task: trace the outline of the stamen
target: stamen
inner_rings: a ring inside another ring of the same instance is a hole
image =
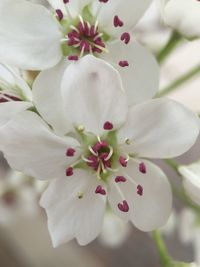
[[[76,55],[69,55],[68,58],[68,60],[73,61],[78,61],[79,57]]]
[[[116,15],[114,18],[113,23],[115,28],[116,27],[122,27],[124,24],[122,20]]]
[[[73,174],[73,169],[74,168],[70,167],[66,169],[66,176],[72,176]]]
[[[60,21],[62,20],[64,16],[62,11],[59,9],[54,10],[56,11],[57,16]]]
[[[137,194],[141,196],[143,196],[143,187],[140,185],[138,185],[137,188]]]
[[[146,174],[147,170],[146,171],[146,166],[144,162],[141,162],[139,165],[139,171],[144,174]]]
[[[122,67],[128,67],[129,65],[128,61],[124,60],[120,61],[119,62],[119,66]]]
[[[119,159],[119,163],[120,163],[122,167],[127,167],[128,162],[129,158],[129,157],[126,158],[122,156],[121,155]]]
[[[107,161],[112,157],[113,153],[114,152],[112,147],[110,145],[109,147],[110,151],[108,155],[105,159],[105,161]]]
[[[93,155],[98,157],[98,153],[90,146],[88,148],[89,150]]]
[[[126,182],[128,180],[123,176],[118,176],[115,178],[115,182],[118,183],[122,182]]]
[[[68,148],[70,149],[67,149],[66,154],[66,156],[71,157],[73,157],[76,151],[76,150],[72,148]]]
[[[106,130],[112,130],[114,126],[113,125],[111,122],[107,121],[108,122],[105,122],[103,127],[105,131]]]
[[[129,33],[128,32],[124,32],[121,36],[121,41],[124,41],[125,44],[128,44],[130,42],[130,38],[131,38]]]
[[[122,200],[124,201],[122,203],[118,203],[118,207],[120,211],[127,213],[129,210],[129,206],[126,200]]]
[[[98,185],[95,191],[96,194],[106,195],[106,193],[105,189],[102,189],[104,188],[100,185]]]

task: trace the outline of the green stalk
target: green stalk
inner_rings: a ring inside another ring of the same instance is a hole
[[[196,76],[198,74],[200,74],[200,64],[196,66],[188,72],[183,75],[176,80],[174,81],[169,85],[165,88],[159,92],[157,93],[156,97],[162,97],[170,93],[175,90],[186,82],[190,80]]]
[[[165,245],[161,235],[159,231],[157,230],[153,231],[153,232],[152,236],[155,242],[157,249],[159,253],[161,263],[163,267],[174,267],[173,262],[171,258],[168,253],[167,249]]]
[[[173,32],[170,39],[164,48],[158,53],[157,58],[157,59],[160,64],[164,62],[164,61],[171,52],[175,49],[182,39],[181,35],[179,33],[175,32]]]

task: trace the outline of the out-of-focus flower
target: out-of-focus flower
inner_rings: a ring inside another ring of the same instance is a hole
[[[130,224],[126,223],[121,219],[117,216],[111,212],[106,212],[104,219],[101,233],[99,237],[99,241],[105,246],[112,248],[119,247],[126,241],[130,233],[131,227],[130,229]]]
[[[43,195],[40,204],[46,209],[48,217],[48,224],[54,247],[75,238],[82,245],[89,243],[98,235],[101,230],[107,199],[114,212],[126,221],[130,221],[138,228],[144,231],[149,231],[163,225],[169,216],[171,208],[171,192],[169,183],[164,173],[156,165],[143,158],[166,158],[178,156],[190,148],[194,143],[199,133],[199,125],[197,116],[176,102],[165,99],[156,99],[128,108],[126,95],[123,91],[120,77],[117,71],[103,61],[92,56],[86,56],[82,60],[70,65],[67,69],[63,69],[58,73],[49,76],[41,73],[33,87],[34,102],[38,110],[45,120],[51,125],[52,129],[37,115],[29,111],[21,113],[1,130],[1,134],[3,151],[10,165],[14,168],[39,179],[53,179]],[[53,77],[55,83],[50,83]]]
[[[18,74],[16,70],[11,69],[11,68],[4,65],[0,64],[0,127],[2,126],[10,120],[14,115],[31,107],[32,105],[31,101],[32,99],[32,95],[31,90],[26,82],[21,78],[19,72]]]
[[[74,0],[70,1],[56,0],[48,0],[53,9],[48,9],[41,5],[19,0],[1,0],[0,5],[0,59],[22,69],[37,70],[48,69],[54,66],[63,58],[68,58],[68,65],[73,60],[77,60],[84,55],[89,54],[102,58],[111,64],[119,71],[123,81],[124,87],[128,92],[128,98],[131,103],[141,102],[152,97],[158,89],[159,79],[159,69],[156,60],[148,50],[137,43],[131,34],[133,28],[137,22],[142,16],[152,1],[153,0],[127,0],[125,5],[123,0]],[[141,99],[142,95],[146,99]]]
[[[6,225],[15,223],[19,220],[27,216],[33,216],[38,213],[39,209],[38,203],[38,199],[40,195],[44,189],[45,182],[35,180],[35,179],[26,176],[18,172],[11,171],[4,177],[0,177],[0,224]]]
[[[178,220],[179,218],[178,226],[178,230],[181,241],[186,244],[191,243],[192,243],[194,248],[195,254],[195,261],[199,266],[200,264],[200,226],[199,219],[200,219],[197,214],[190,209],[184,209],[179,215]]]
[[[190,39],[199,38],[200,36],[200,8],[199,6],[200,4],[198,0],[158,0],[162,2],[162,13],[164,22],[175,30],[177,31],[184,36]]]
[[[196,162],[187,166],[181,166],[179,167],[179,171],[183,177],[183,184],[186,191],[188,195],[196,204],[200,205],[200,161],[198,162]]]

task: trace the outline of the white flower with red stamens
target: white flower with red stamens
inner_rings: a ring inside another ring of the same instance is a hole
[[[38,76],[33,87],[33,96],[36,107],[46,122],[36,114],[26,111],[18,115],[1,130],[2,148],[5,156],[12,167],[38,179],[49,179],[50,185],[42,197],[40,203],[46,210],[48,217],[48,227],[55,247],[74,238],[78,239],[79,244],[84,245],[92,241],[100,233],[107,201],[115,213],[126,221],[131,221],[135,226],[144,231],[149,231],[163,225],[166,221],[170,213],[172,201],[170,186],[164,172],[145,158],[165,158],[178,156],[187,150],[194,144],[199,132],[199,126],[198,119],[195,114],[176,102],[166,99],[156,99],[128,108],[126,96],[122,89],[120,76],[116,70],[103,61],[92,56],[86,56],[81,60],[72,64],[67,69],[60,68],[60,73],[52,73],[49,77],[44,71]],[[51,128],[45,123],[48,122]]]
[[[131,34],[133,28],[145,12],[152,0],[118,0],[109,0],[105,1],[97,0],[48,0],[52,7],[51,11],[41,5],[28,2],[24,0],[0,0],[0,58],[6,62],[22,69],[41,70],[48,69],[54,66],[63,58],[68,58],[68,64],[79,59],[84,55],[91,54],[97,57],[102,58],[111,64],[119,71],[128,94],[128,98],[131,104],[141,102],[152,97],[158,89],[159,79],[159,68],[154,58],[150,52],[136,42]]]
[[[200,36],[200,1],[198,0],[158,0],[161,1],[162,7],[162,15],[165,23],[177,31],[184,36],[190,39],[199,38]]]
[[[188,195],[196,204],[200,205],[200,162],[196,162],[187,166],[180,166],[179,169],[180,174],[183,176],[183,185]]]
[[[15,114],[25,110],[33,106],[31,102],[32,98],[32,94],[31,90],[26,82],[21,78],[19,72],[18,74],[16,70],[14,70],[9,67],[2,64],[0,64],[0,127],[1,127],[11,119]]]

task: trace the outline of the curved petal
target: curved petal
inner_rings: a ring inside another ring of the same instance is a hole
[[[57,63],[61,59],[62,55],[60,44],[61,34],[59,27],[49,11],[43,6],[26,1],[12,0],[1,0],[0,7],[0,55],[1,61],[24,69],[39,70],[51,67]]]
[[[124,176],[128,179],[126,183],[121,184],[121,189],[130,207],[130,219],[136,227],[143,231],[151,231],[162,226],[166,223],[171,211],[172,203],[172,195],[170,185],[165,175],[160,168],[150,162],[145,160],[144,163],[146,167],[147,172],[144,174],[139,171],[139,163],[131,161],[128,163],[128,167],[124,169]],[[138,185],[142,186],[143,190],[143,196],[137,194],[137,187]]]
[[[107,32],[112,35],[116,35],[121,32],[123,32],[130,29],[135,26],[138,21],[143,15],[149,6],[152,1],[153,0],[126,0],[126,2],[123,0],[109,0],[106,4],[102,4],[102,8],[101,8],[97,18],[101,27]],[[115,28],[113,24],[114,15],[115,16],[117,16],[124,22],[124,26]],[[99,8],[98,3],[94,1],[94,13]]]
[[[57,179],[51,182],[49,186],[42,196],[40,203],[41,206],[46,209],[48,220],[48,226],[54,247],[56,247],[75,238],[76,238],[80,245],[86,245],[95,239],[101,231],[105,209],[106,197],[95,193],[95,190],[98,184],[96,177],[85,171],[76,169],[73,178],[63,179]]]
[[[151,100],[131,108],[126,123],[118,133],[119,141],[123,143],[127,138],[131,141],[131,145],[124,145],[123,149],[127,152],[136,154],[142,157],[159,158],[167,158],[179,156],[191,148],[195,142],[199,134],[199,119],[194,113],[180,104],[172,100],[166,99],[154,99],[156,100]]]
[[[200,20],[200,15],[199,2],[195,0],[184,0],[184,2],[181,0],[170,0],[166,5],[164,9],[164,22],[171,27],[178,31],[183,35],[187,37],[192,39],[195,38],[200,37],[200,26],[199,28]]]
[[[26,110],[18,115],[4,127],[2,128],[0,132],[2,144],[1,145],[2,150],[11,167],[22,172],[27,175],[35,177],[39,179],[45,179],[58,178],[62,177],[66,180],[66,168],[76,160],[79,155],[79,151],[77,150],[74,157],[67,157],[66,152],[68,148],[76,148],[78,142],[74,139],[69,137],[61,138],[53,134],[53,133],[39,116],[34,113]]]
[[[123,81],[123,85],[127,93],[128,97],[129,105],[137,104],[142,102],[151,98],[155,95],[158,90],[159,84],[159,67],[156,61],[154,56],[145,48],[137,43],[138,42],[132,41],[126,45],[123,43],[118,41],[110,43],[107,47],[110,53],[102,53],[103,58],[115,67],[119,72]],[[119,62],[125,60],[127,60],[130,66],[123,68],[119,66]]]
[[[19,71],[8,66],[3,64],[0,64],[0,84],[3,83],[3,84],[5,83],[8,88],[8,94],[10,90],[12,95],[12,93],[16,94],[17,97],[18,95],[20,99],[25,101],[28,100],[32,101],[32,94],[31,90],[29,86],[25,81],[20,75]]]
[[[52,68],[41,72],[37,77],[33,85],[33,100],[38,111],[49,124],[53,127],[55,131],[63,135],[68,132],[69,125],[66,114],[65,115],[63,104],[63,100],[61,94],[61,83],[63,75],[68,65],[68,61],[61,61],[59,64]]]
[[[18,113],[22,112],[26,110],[32,106],[32,103],[28,102],[18,101],[12,101],[14,102],[10,102],[0,103],[0,127],[4,126],[7,123]],[[0,146],[1,148],[1,144]]]
[[[117,71],[104,61],[91,56],[86,56],[77,62],[70,65],[64,74],[61,87],[65,107],[65,111],[68,116],[68,118],[71,122],[76,127],[81,125],[85,127],[86,131],[92,132],[95,134],[100,134],[104,131],[103,127],[106,122],[111,122],[115,128],[119,127],[125,120],[127,113],[127,101],[126,96],[122,90],[121,80]]]
[[[188,195],[196,204],[200,205],[200,162],[198,162],[187,166],[183,166],[179,167],[179,171],[184,178],[183,183],[185,189]]]
[[[82,9],[89,4],[93,0],[71,0],[67,3],[65,4],[64,5],[63,0],[47,0],[51,6],[55,9],[60,9],[63,13],[67,15],[70,14],[70,16],[75,18],[78,17],[79,13],[81,16]],[[67,10],[68,8],[68,12]]]

